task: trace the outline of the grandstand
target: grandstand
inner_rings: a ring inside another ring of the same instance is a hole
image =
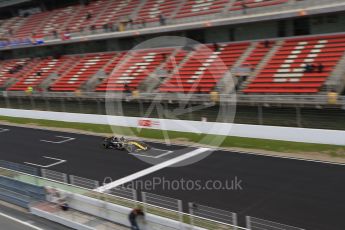
[[[305,37],[274,38],[270,36],[264,39],[264,32],[261,40],[236,41],[232,42],[222,39],[207,39],[211,50],[215,41],[219,44],[220,50],[207,51],[198,46],[188,51],[181,47],[164,47],[157,49],[138,51],[130,59],[122,59],[127,53],[126,49],[115,50],[104,52],[80,52],[72,55],[65,51],[65,55],[56,55],[51,52],[39,58],[34,57],[25,61],[24,68],[17,71],[11,71],[24,59],[8,58],[0,63],[2,67],[1,80],[1,88],[11,91],[24,91],[29,87],[36,87],[41,91],[65,92],[82,91],[92,91],[96,92],[146,89],[147,78],[159,70],[167,71],[164,79],[158,79],[159,83],[154,85],[154,92],[207,93],[214,91],[224,93],[219,86],[220,82],[227,81],[226,76],[229,71],[236,75],[235,70],[244,66],[251,69],[244,80],[238,87],[238,93],[247,94],[323,94],[330,90],[342,92],[344,71],[342,67],[344,60],[344,35],[339,30],[337,34],[311,34],[310,30],[323,30],[311,23],[322,17],[329,22],[332,18],[338,18],[338,24],[342,15],[308,17],[309,23],[304,30]],[[256,11],[251,12],[251,9],[264,8],[268,11],[300,4],[299,1],[276,0],[246,1],[158,1],[151,0],[141,1],[116,1],[101,0],[78,4],[74,4],[47,11],[37,12],[25,17],[17,16],[1,20],[1,34],[5,39],[2,43],[7,49],[8,40],[12,40],[16,45],[29,44],[30,40],[56,38],[65,33],[79,33],[88,30],[104,33],[112,28],[117,31],[145,28],[160,23],[163,16],[164,23],[173,24],[178,23],[181,18],[202,18],[208,14],[219,17],[227,15],[226,12],[236,12],[241,10],[242,15],[255,15]],[[306,72],[306,65],[322,65],[322,70]],[[212,29],[203,31],[211,38]],[[226,38],[223,27],[219,36]],[[247,40],[240,37],[242,31],[238,31],[239,40]],[[225,65],[219,68],[219,58]],[[291,19],[291,24],[295,22],[303,19]],[[114,68],[119,68],[118,72],[112,73]],[[296,26],[294,33],[301,29]],[[272,30],[267,22],[267,30]],[[284,27],[274,29],[289,30]],[[266,46],[267,39],[271,45]],[[259,25],[265,27],[265,22]],[[252,29],[252,23],[247,27]],[[319,5],[324,4],[320,0]],[[305,0],[304,5],[308,5]]]
[[[101,109],[93,109],[92,101],[96,100],[99,106],[105,103],[102,99],[106,93],[126,93],[121,97],[128,101],[128,93],[132,93],[146,102],[158,96],[169,103],[175,100],[177,95],[192,94],[191,103],[206,103],[214,95],[220,95],[220,101],[226,101],[229,95],[236,92],[239,104],[245,106],[244,113],[253,114],[258,118],[238,121],[263,124],[262,113],[263,107],[271,106],[288,107],[295,118],[294,125],[305,126],[300,120],[302,116],[306,120],[315,119],[303,114],[303,108],[326,107],[334,108],[338,118],[342,112],[345,77],[345,48],[344,44],[345,36],[342,26],[345,16],[342,10],[345,6],[342,1],[278,0],[242,1],[226,0],[193,1],[181,0],[176,1],[136,0],[94,0],[77,2],[71,1],[62,1],[57,5],[39,6],[32,2],[18,3],[10,7],[18,12],[11,17],[5,16],[1,19],[0,28],[1,39],[0,43],[0,88],[6,92],[4,106],[24,107],[22,102],[30,98],[29,102],[37,107],[41,100],[51,100],[50,109],[54,109],[55,100],[82,103],[93,113],[100,113]],[[194,44],[163,43],[132,49],[142,41],[163,35],[184,36],[198,42]],[[130,116],[139,116],[138,111],[129,104],[124,104]],[[200,112],[186,117],[197,119],[207,115]],[[270,111],[268,117],[279,116],[278,108]],[[337,125],[319,123],[317,127],[334,127]],[[282,121],[270,123],[277,125],[293,125]],[[336,100],[330,104],[329,96],[335,96]],[[6,16],[8,8],[4,7],[3,11]],[[64,109],[74,109],[64,104]]]
[[[137,90],[147,77],[158,69],[169,70],[165,80],[157,87],[156,92],[209,93],[216,88],[217,83],[225,76],[227,71],[233,70],[235,66],[249,65],[257,75],[250,75],[250,79],[242,85],[242,89],[237,93],[288,93],[292,94],[315,93],[325,93],[323,86],[330,76],[342,70],[345,48],[345,34],[338,35],[318,35],[299,38],[279,39],[272,40],[269,47],[265,47],[265,40],[228,43],[219,43],[219,50],[214,50],[212,43],[207,46],[196,46],[193,51],[185,51],[184,47],[152,49],[132,52],[129,59],[122,58],[127,55],[125,51],[120,52],[90,53],[75,55],[66,55],[56,58],[50,56],[42,58],[34,58],[25,62],[25,67],[30,67],[28,71],[23,69],[17,73],[8,73],[17,66],[13,63],[20,63],[20,59],[5,60],[1,62],[4,69],[1,75],[2,86],[11,91],[25,91],[28,86],[36,87],[41,86],[46,90],[62,92],[80,90],[82,85],[86,83],[100,71],[105,72],[99,80],[102,82],[91,91],[125,91],[125,84],[133,90]],[[324,68],[320,71],[306,72],[305,67],[309,63],[318,64],[322,63]],[[41,85],[51,74],[55,74],[59,77],[48,84]],[[172,67],[171,61],[177,59],[177,65]],[[118,68],[115,74],[112,70]],[[12,84],[7,83],[10,79]],[[345,71],[339,73],[344,75]]]

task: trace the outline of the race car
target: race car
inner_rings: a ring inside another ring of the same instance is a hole
[[[134,140],[130,140],[126,139],[123,137],[117,137],[113,136],[111,137],[107,137],[103,139],[102,146],[106,149],[114,149],[127,151],[131,153],[135,153],[143,151],[146,151],[150,149],[150,146],[149,146],[145,143]]]

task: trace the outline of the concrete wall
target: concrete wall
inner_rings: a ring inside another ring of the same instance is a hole
[[[82,224],[69,220],[53,214],[54,213],[47,212],[36,208],[30,207],[30,211],[32,214],[43,218],[68,227],[73,229],[80,230],[94,230],[94,228],[86,226]]]
[[[126,226],[129,226],[128,215],[132,209],[125,207],[109,203],[92,198],[84,196],[78,194],[66,193],[68,202],[71,208],[95,216]],[[161,229],[171,230],[180,229],[190,229],[190,226],[181,226],[180,222],[165,218],[150,214],[145,214],[145,224],[142,224],[142,230]],[[192,229],[198,230],[202,230],[201,228],[195,227]]]
[[[77,122],[118,126],[164,130],[197,133],[203,133],[217,135],[232,136],[254,138],[289,141],[309,143],[327,144],[340,145],[345,145],[345,131],[299,128],[271,126],[249,125],[226,123],[207,122],[179,120],[159,119],[152,119],[133,117],[114,116],[87,114],[69,113],[53,112],[29,110],[5,109],[0,109],[0,115],[6,116],[39,119],[54,120],[70,122]]]

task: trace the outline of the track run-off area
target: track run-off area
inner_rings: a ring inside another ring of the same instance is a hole
[[[0,125],[0,159],[30,166],[52,170],[103,182],[104,178],[111,178],[112,182],[97,189],[101,191],[121,185],[130,184],[140,191],[146,191],[152,193],[183,200],[185,209],[189,201],[237,213],[240,225],[244,225],[245,216],[251,216],[312,230],[345,230],[345,220],[340,210],[345,210],[345,165],[266,156],[205,148],[190,147],[146,142],[156,151],[151,155],[136,156],[123,151],[111,150],[106,150],[101,147],[102,137],[87,135],[12,126]],[[186,166],[174,167],[187,161],[193,161],[193,157],[200,160]],[[147,163],[142,158],[148,157],[154,165]]]

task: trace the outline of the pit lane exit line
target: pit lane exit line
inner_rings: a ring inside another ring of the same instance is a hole
[[[127,183],[157,171],[162,169],[173,165],[206,152],[212,149],[208,148],[199,148],[180,156],[174,158],[163,162],[159,164],[155,165],[151,167],[138,172],[115,181],[100,187],[94,190],[95,191],[100,192],[104,192],[108,190]]]

